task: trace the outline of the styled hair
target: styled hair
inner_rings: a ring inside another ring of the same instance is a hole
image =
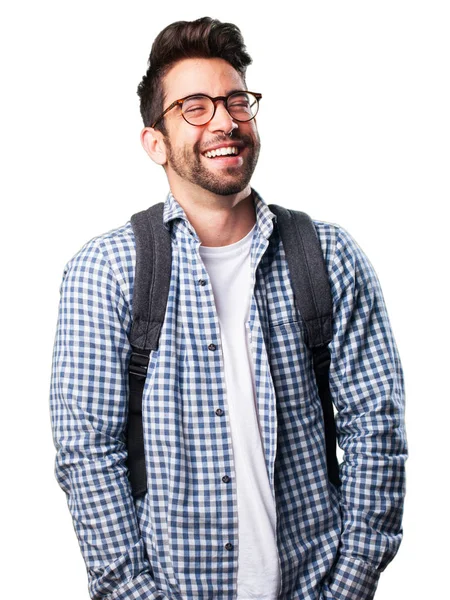
[[[238,27],[231,23],[223,23],[207,16],[193,21],[180,21],[172,23],[162,30],[154,40],[148,61],[148,68],[139,85],[137,91],[140,101],[140,111],[145,126],[149,127],[164,110],[163,105],[164,100],[163,85],[164,77],[176,62],[188,58],[221,58],[228,62],[242,77],[245,82],[246,67],[253,61],[247,52],[242,35]],[[164,120],[160,120],[158,128],[166,135]]]

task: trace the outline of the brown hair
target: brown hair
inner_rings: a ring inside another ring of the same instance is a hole
[[[160,32],[154,41],[148,61],[148,68],[139,85],[137,91],[140,101],[140,111],[145,126],[149,127],[163,111],[163,79],[172,66],[177,62],[186,58],[222,58],[232,65],[245,81],[246,68],[253,61],[246,50],[242,35],[238,27],[230,23],[224,23],[208,17],[204,17],[193,21],[180,21],[172,23]],[[166,134],[164,119],[158,125],[162,133]]]

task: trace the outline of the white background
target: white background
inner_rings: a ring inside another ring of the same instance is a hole
[[[248,88],[263,93],[258,123],[263,146],[253,184],[266,200],[304,210],[315,218],[338,223],[350,232],[369,257],[380,279],[404,368],[407,395],[408,471],[403,543],[395,559],[381,576],[376,600],[445,598],[448,593],[448,447],[449,400],[447,215],[449,198],[450,90],[449,3],[442,1],[363,1],[275,3],[198,1],[194,3],[172,1],[97,1],[59,2],[42,0],[38,2],[16,1],[0,14],[1,96],[0,116],[2,225],[1,229],[3,366],[1,538],[6,561],[2,559],[2,597],[77,600],[88,598],[86,573],[64,496],[53,476],[54,453],[47,402],[60,282],[65,262],[90,238],[125,223],[133,213],[165,199],[167,188],[163,170],[152,163],[139,145],[141,123],[136,92],[155,35],[170,22],[208,15],[239,25],[255,64],[248,68]]]

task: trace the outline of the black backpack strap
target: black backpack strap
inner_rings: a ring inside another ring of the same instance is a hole
[[[142,416],[142,399],[149,361],[150,352],[157,349],[161,330],[164,321],[171,276],[171,234],[164,226],[163,219],[164,203],[159,203],[145,210],[135,214],[130,218],[135,237],[136,247],[136,263],[132,307],[133,321],[130,336],[132,351],[129,363],[129,405],[127,431],[128,469],[133,496],[137,497],[147,492],[147,479],[145,461]]]
[[[336,455],[336,430],[333,407],[329,383],[329,370],[331,357],[328,345],[332,339],[332,328],[333,306],[329,281],[321,246],[313,223],[309,216],[303,212],[286,209],[277,205],[269,205],[270,210],[277,216],[277,224],[286,255],[297,309],[301,316],[307,330],[307,343],[312,353],[314,370],[323,412],[328,474],[330,482],[339,487],[340,483],[339,467]]]

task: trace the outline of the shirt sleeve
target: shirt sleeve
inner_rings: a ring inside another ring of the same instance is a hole
[[[163,600],[167,597],[156,588],[139,529],[126,466],[127,451],[125,441],[128,383],[127,368],[130,351],[126,328],[130,321],[129,308],[108,262],[95,239],[87,243],[66,266],[60,290],[60,300],[56,336],[54,345],[50,397],[50,410],[54,443],[56,448],[55,477],[65,493],[82,554],[86,564],[91,599],[126,600]]]
[[[340,467],[341,482],[340,499],[342,518],[342,534],[338,557],[324,587],[324,597],[336,600],[368,600],[373,598],[380,574],[396,554],[402,538],[402,519],[405,490],[405,462],[408,454],[404,422],[404,389],[402,369],[379,282],[372,266],[360,248],[345,230],[339,229],[330,278],[334,305],[334,323],[333,340],[331,344],[330,388],[337,411],[336,422],[338,442],[344,453],[344,459]]]

